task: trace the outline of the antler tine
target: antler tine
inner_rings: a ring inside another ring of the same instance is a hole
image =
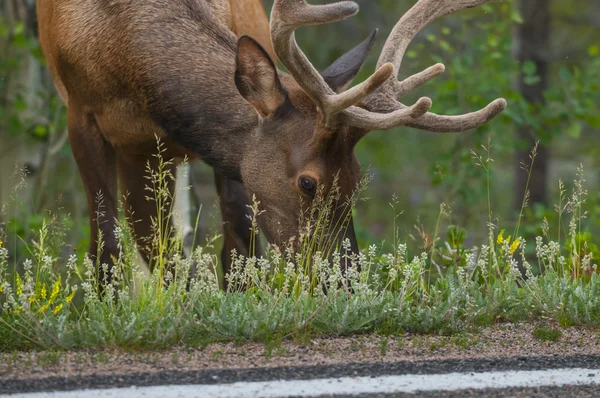
[[[506,100],[501,98],[494,101],[484,108],[478,111],[467,114],[455,116],[445,116],[432,113],[427,113],[417,120],[412,121],[406,126],[434,132],[461,132],[470,130],[481,126],[488,122],[498,115],[506,108],[507,104]]]
[[[379,57],[378,66],[388,62],[393,64],[395,69],[395,77],[398,74],[403,58],[408,47],[418,32],[435,20],[445,15],[464,9],[476,7],[494,1],[503,1],[501,0],[420,0],[407,12],[406,12],[393,29],[386,42]]]
[[[348,1],[329,5],[315,6],[307,4],[305,0],[276,0],[272,9],[270,29],[273,43],[276,54],[297,82],[318,105],[322,107],[324,97],[335,94],[329,87],[299,47],[295,39],[295,30],[302,26],[322,24],[345,19],[355,15],[358,11],[358,4]]]
[[[424,96],[416,102],[413,106],[409,107],[404,106],[391,113],[376,113],[357,107],[353,107],[344,113],[345,117],[345,122],[364,131],[366,133],[374,129],[383,130],[387,130],[398,126],[411,124],[419,120],[432,106],[432,100]]]
[[[347,1],[326,5],[308,5],[305,0],[276,0],[273,7],[271,18],[271,34],[276,54],[296,81],[319,107],[326,125],[331,126],[339,119],[338,115],[348,112],[352,113],[351,109],[374,92],[392,76],[394,66],[385,63],[366,81],[340,94],[335,93],[327,84],[299,47],[295,39],[295,30],[302,26],[313,25],[342,20],[355,15],[358,11],[358,5],[353,2]]]
[[[419,0],[399,21],[394,27],[383,48],[378,61],[378,66],[391,63],[394,68],[393,76],[383,85],[379,91],[367,99],[368,107],[373,112],[392,109],[400,110],[407,107],[396,101],[416,88],[444,72],[445,68],[444,64],[437,64],[402,81],[398,81],[397,78],[406,50],[418,32],[435,20],[443,16],[463,9],[475,7],[490,2],[503,0]],[[503,98],[495,101],[480,111],[458,116],[442,116],[431,113],[427,113],[417,120],[407,123],[408,126],[430,131],[445,132],[456,132],[463,131],[478,127],[487,122],[505,109],[507,103]]]
[[[400,98],[409,93],[418,87],[422,85],[436,77],[441,74],[445,71],[445,66],[440,63],[435,65],[400,82],[394,79],[394,89],[396,98]]]
[[[407,121],[406,126],[434,132],[462,132],[476,128],[488,122],[504,110],[507,105],[506,100],[502,99],[497,99],[484,108],[478,111],[462,115],[452,116],[444,116],[431,113],[426,109],[420,117]],[[385,104],[386,109],[392,113],[383,114],[384,116],[396,114],[411,109],[415,106],[409,107],[395,100],[392,108],[387,106],[391,104]]]

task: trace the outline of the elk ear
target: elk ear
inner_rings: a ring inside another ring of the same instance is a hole
[[[338,93],[342,92],[349,86],[360,70],[364,63],[372,47],[373,47],[378,30],[376,28],[368,38],[338,59],[321,74],[325,81],[331,89]]]
[[[280,82],[276,68],[270,57],[258,42],[248,36],[242,36],[238,42],[236,65],[235,82],[238,90],[245,100],[249,102],[263,118],[271,115],[285,102],[287,95]]]

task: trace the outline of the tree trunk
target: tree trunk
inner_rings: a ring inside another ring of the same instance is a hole
[[[0,79],[4,79],[3,84],[0,88],[0,107],[7,113],[11,110],[16,99],[20,97],[27,103],[28,108],[20,112],[20,117],[32,124],[36,121],[42,121],[44,112],[39,93],[43,88],[43,68],[27,49],[15,48],[9,40],[5,39],[0,42],[0,57],[5,56],[19,59],[19,67],[14,69],[0,70]],[[0,170],[4,170],[0,177],[0,206],[6,205],[14,191],[14,187],[18,182],[18,178],[11,178],[18,165],[23,169],[26,164],[29,171],[38,169],[42,162],[42,155],[46,144],[28,137],[27,132],[23,131],[17,135],[13,135],[3,130],[4,121],[0,121]],[[24,23],[33,35],[36,31],[35,8],[35,2],[31,0],[0,0],[0,16],[11,29],[16,23]],[[24,203],[29,203],[34,193],[32,184],[28,184],[27,188],[21,190],[21,198]]]
[[[536,67],[536,75],[540,78],[536,83],[526,82],[527,75],[522,71],[518,83],[518,89],[524,99],[532,105],[537,113],[544,105],[544,93],[548,87],[548,71],[549,67],[547,57],[550,51],[550,0],[517,0],[518,7],[524,22],[516,27],[514,34],[514,57],[522,63],[529,61],[534,63]],[[529,157],[532,149],[538,139],[538,134],[534,127],[524,124],[519,128],[518,135],[519,146],[516,155],[515,164],[517,168],[515,207],[519,210],[526,193],[528,175],[521,167],[522,162],[529,165],[531,161]],[[529,204],[539,203],[547,206],[547,180],[549,157],[549,148],[540,144],[531,173],[529,188]]]

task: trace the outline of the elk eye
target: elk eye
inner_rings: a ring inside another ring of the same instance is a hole
[[[300,177],[299,180],[299,186],[302,191],[307,195],[313,198],[316,196],[317,187],[317,183],[313,178],[307,177]]]

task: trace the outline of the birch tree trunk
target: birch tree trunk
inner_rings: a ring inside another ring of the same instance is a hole
[[[0,89],[0,107],[4,108],[5,114],[14,109],[15,101],[20,97],[27,105],[27,109],[20,112],[20,119],[33,122],[40,119],[45,112],[41,112],[42,102],[38,94],[43,87],[43,68],[37,60],[25,49],[20,49],[13,46],[10,35],[7,39],[0,39],[0,56],[20,60],[18,68],[8,70],[0,70],[0,79],[3,79]],[[11,134],[3,128],[6,123],[0,123],[0,186],[0,204],[6,204],[14,191],[14,184],[18,182],[18,178],[13,178],[14,171],[26,167],[30,171],[38,169],[42,162],[45,143],[32,139],[25,130],[15,134]],[[35,0],[1,0],[0,5],[0,18],[12,29],[20,23],[24,23],[28,35],[34,34],[36,30],[35,9]],[[34,184],[28,184],[28,188],[22,188],[20,200],[27,203],[33,196]]]

